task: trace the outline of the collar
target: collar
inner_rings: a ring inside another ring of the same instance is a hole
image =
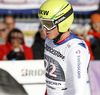
[[[59,40],[58,40],[57,44],[59,44],[63,42],[68,38],[70,34],[69,35],[64,38],[65,39]]]

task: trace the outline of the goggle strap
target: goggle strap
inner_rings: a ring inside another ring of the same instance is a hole
[[[54,24],[57,25],[58,24],[70,16],[73,12],[72,6],[71,9],[65,14],[58,19],[56,20],[54,20]]]

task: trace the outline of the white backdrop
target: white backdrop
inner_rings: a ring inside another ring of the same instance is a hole
[[[1,1],[3,1],[5,3],[23,3],[27,2],[28,3],[33,3],[31,2],[36,3],[42,3],[47,0],[0,0]]]
[[[3,9],[35,9],[40,7],[46,0],[0,0],[1,1],[0,8]],[[99,6],[98,7],[98,2],[99,4],[100,0],[66,0],[73,6],[73,10],[76,11],[92,11],[97,10]]]
[[[44,95],[46,87],[45,82],[45,74],[44,61],[42,60],[29,60],[31,61],[25,60],[27,61],[0,61],[0,68],[8,72],[18,83],[22,84],[24,88],[28,94],[29,95]],[[89,82],[88,84],[87,82],[87,88],[86,86],[87,90],[87,94],[85,95],[91,95],[90,92]]]
[[[46,87],[45,86],[45,72],[43,60],[34,60],[29,61],[0,61],[0,68],[8,72],[18,83],[22,84],[24,88],[28,94],[29,95],[44,95]]]

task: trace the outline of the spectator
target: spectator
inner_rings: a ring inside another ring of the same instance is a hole
[[[44,57],[44,43],[46,35],[46,34],[42,29],[42,27],[40,23],[39,30],[36,34],[35,37],[34,45],[33,43],[32,47],[34,58],[35,59],[43,59]]]
[[[0,45],[7,43],[6,42],[9,31],[8,30],[6,24],[2,23],[0,23]]]
[[[21,31],[17,29],[13,29],[10,33],[8,37],[8,43],[7,41],[6,45],[4,45],[0,46],[0,60],[7,60],[5,59],[10,60],[25,60],[25,59],[29,60],[33,59],[32,49],[28,47],[25,46],[24,41],[23,35]]]
[[[99,13],[95,13],[91,15],[91,28],[88,33],[88,39],[89,39],[91,44],[91,48],[93,52],[95,60],[100,60],[100,14]]]
[[[8,35],[10,31],[12,31],[15,27],[15,20],[13,16],[9,15],[7,15],[4,19],[4,23],[1,23],[0,25],[1,29],[3,26],[3,30],[0,34],[3,36],[1,37],[0,38],[4,37],[3,38],[3,40],[2,38],[0,42],[4,43],[3,44],[7,42]],[[7,32],[2,32],[5,31]],[[4,28],[5,26],[5,30]]]
[[[10,31],[14,29],[15,27],[15,20],[13,16],[9,15],[7,15],[4,19],[4,21],[7,26],[9,30]]]
[[[91,45],[88,39],[86,39],[86,33],[88,32],[85,31],[85,27],[84,27],[81,25],[78,26],[72,30],[72,33],[77,36],[84,40],[86,43],[89,49],[90,55],[90,60],[94,60],[93,51],[92,53]]]

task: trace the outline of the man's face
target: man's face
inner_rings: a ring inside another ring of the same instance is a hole
[[[6,17],[5,20],[5,22],[9,30],[10,31],[15,28],[15,23],[13,17]]]
[[[5,24],[1,23],[0,26],[0,38],[5,39],[7,38],[9,31],[8,33],[7,28]]]
[[[97,32],[100,32],[100,22],[96,22],[92,23],[92,25],[93,29]]]
[[[47,35],[48,39],[55,39],[59,34],[59,32],[57,27],[51,30],[47,30],[47,29],[43,27],[43,31],[47,32],[46,33],[46,37]]]

